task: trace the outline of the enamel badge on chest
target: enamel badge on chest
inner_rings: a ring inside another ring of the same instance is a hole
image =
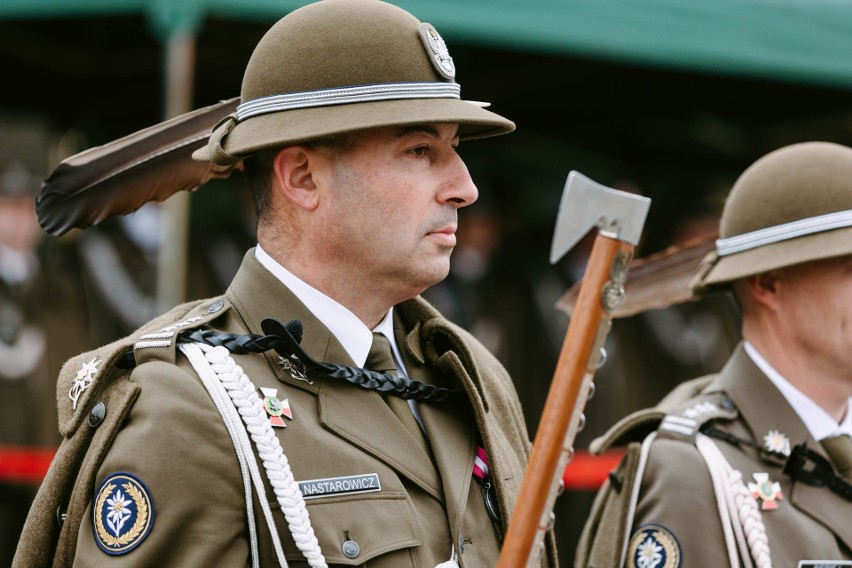
[[[753,477],[756,483],[748,482],[748,488],[754,498],[761,500],[761,510],[765,511],[778,509],[778,505],[776,501],[782,500],[783,498],[781,487],[779,483],[770,481],[768,473],[754,473]]]
[[[270,417],[270,422],[273,427],[285,428],[286,424],[283,419],[282,416],[292,420],[293,418],[288,398],[282,400],[277,397],[277,389],[258,387],[264,397],[263,404],[265,410]]]

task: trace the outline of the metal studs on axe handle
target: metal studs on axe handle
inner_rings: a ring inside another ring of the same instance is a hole
[[[650,204],[650,199],[603,186],[572,170],[567,179],[559,210],[550,259],[554,264],[594,227],[598,229],[574,311],[560,354],[535,438],[528,464],[499,558],[498,568],[539,567],[545,534],[552,522],[553,508],[565,467],[573,456],[573,443],[584,419],[583,412],[601,356],[601,349],[611,326],[612,312],[623,298],[623,285],[634,247],[638,243]]]

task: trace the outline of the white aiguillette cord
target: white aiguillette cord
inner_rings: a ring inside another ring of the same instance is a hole
[[[253,384],[224,347],[214,347],[199,343],[186,343],[179,345],[206,387],[224,420],[233,440],[245,476],[245,468],[248,467],[273,538],[273,543],[281,566],[287,566],[269,506],[264,497],[264,492],[257,465],[253,459],[253,452],[247,433],[251,435],[292,535],[297,546],[313,568],[328,568],[313,530],[302,495],[289,467],[289,463],[271,426]],[[250,507],[251,497],[248,493],[246,497],[253,551],[253,566],[257,565],[256,534]],[[232,404],[227,404],[226,394],[230,399]],[[240,416],[245,426],[240,426]]]
[[[696,447],[707,464],[716,496],[732,566],[740,565],[733,552],[738,548],[741,552],[740,556],[746,568],[771,568],[772,564],[765,527],[754,499],[742,481],[742,473],[733,469],[714,442],[705,434],[698,434],[696,438]]]

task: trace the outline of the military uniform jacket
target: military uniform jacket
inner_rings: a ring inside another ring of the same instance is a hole
[[[225,297],[180,306],[122,341],[73,359],[66,365],[58,386],[60,431],[66,437],[29,516],[16,556],[16,565],[93,566],[246,566],[250,552],[244,484],[232,440],[198,375],[176,347],[172,332],[203,326],[235,334],[262,333],[260,321],[267,317],[304,322],[303,348],[313,359],[354,366],[337,339],[249,252]],[[256,387],[276,389],[278,399],[288,399],[293,418],[275,432],[297,481],[314,483],[312,491],[325,493],[331,481],[363,476],[369,489],[304,500],[327,564],[377,567],[434,566],[449,559],[454,547],[461,567],[494,566],[523,473],[530,444],[514,389],[504,369],[470,336],[441,317],[419,297],[395,307],[396,333],[410,378],[465,390],[446,405],[418,405],[433,449],[434,463],[376,392],[328,379],[299,380],[283,369],[277,353],[232,355]],[[502,519],[493,525],[485,509],[482,491],[471,475],[477,442],[486,447]],[[297,548],[268,482],[261,498],[269,501],[289,566],[308,565]],[[278,564],[256,493],[252,493],[261,567]],[[151,527],[109,511],[124,504],[150,514]],[[120,533],[129,552],[118,555],[103,550],[99,531],[113,540]],[[72,409],[68,388],[87,373],[93,377]],[[116,364],[129,347],[134,349],[135,367],[128,371]],[[543,565],[556,565],[552,533]]]
[[[715,567],[731,565],[718,503],[707,463],[695,444],[700,431],[706,432],[737,475],[738,471],[765,529],[766,549],[774,567],[796,567],[801,560],[852,560],[852,503],[828,489],[796,481],[782,472],[791,446],[806,442],[808,448],[829,459],[781,393],[757,367],[739,345],[720,374],[711,378],[700,394],[684,402],[664,401],[660,407],[631,416],[598,441],[595,450],[641,437],[653,426],[659,425],[652,442],[646,444],[647,460],[636,479],[636,462],[641,453],[635,440],[625,459],[600,492],[578,548],[576,566],[617,566],[622,558],[625,565],[661,568],[674,566]],[[633,511],[629,503],[634,487],[639,492]],[[740,561],[742,566],[767,565]]]

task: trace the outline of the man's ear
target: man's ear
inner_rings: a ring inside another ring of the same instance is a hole
[[[275,156],[273,163],[273,182],[275,187],[283,196],[296,205],[308,210],[312,210],[316,208],[319,202],[317,186],[314,180],[312,167],[316,156],[308,148],[301,146],[291,146],[283,149]]]
[[[773,310],[777,307],[779,299],[779,286],[781,283],[781,276],[778,270],[774,270],[768,272],[748,277],[745,280],[746,287],[754,302]]]

